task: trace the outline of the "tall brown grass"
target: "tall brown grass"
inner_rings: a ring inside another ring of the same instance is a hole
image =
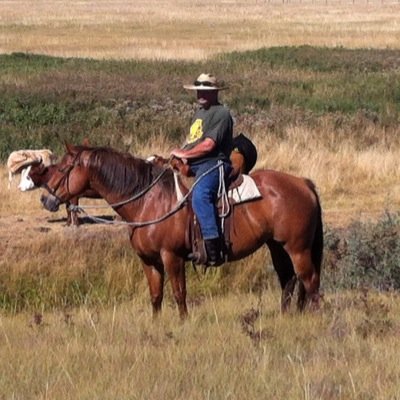
[[[125,304],[105,309],[82,308],[51,313],[20,314],[13,317],[0,317],[0,354],[3,361],[0,366],[0,385],[3,398],[28,399],[207,399],[322,399],[326,400],[349,399],[397,399],[400,394],[396,378],[400,372],[398,360],[399,300],[395,295],[384,296],[366,292],[333,295],[327,298],[320,312],[313,314],[281,316],[277,311],[279,297],[276,292],[266,291],[261,297],[250,294],[231,294],[221,298],[208,296],[201,303],[190,305],[191,315],[185,323],[177,325],[174,309],[167,305],[160,320],[153,322],[140,298]]]
[[[252,126],[249,132],[258,149],[259,157],[255,168],[269,168],[284,171],[295,175],[308,177],[315,182],[320,193],[324,209],[329,219],[329,211],[341,209],[345,212],[379,212],[384,209],[395,210],[400,206],[400,146],[396,139],[397,135],[392,133],[389,143],[384,129],[374,128],[372,134],[375,145],[359,148],[359,142],[352,139],[350,131],[347,138],[339,141],[335,139],[336,131],[329,124],[314,129],[309,127],[289,126],[285,129],[283,138],[278,138],[266,130],[264,126]],[[5,216],[11,214],[29,215],[33,211],[37,212],[40,208],[38,192],[21,194],[15,187],[10,192],[6,188],[6,172],[3,168],[0,197],[0,215]],[[134,154],[144,158],[152,154],[159,154],[167,156],[175,144],[162,133],[156,133],[144,143],[136,143],[134,137],[127,135],[126,142]],[[247,125],[239,123],[236,128],[237,132],[246,131]],[[91,200],[86,200],[90,205],[99,203]],[[368,131],[364,131],[365,138],[368,142]]]
[[[286,134],[286,139],[278,142],[261,132],[256,136],[261,155],[258,166],[286,171],[293,174],[312,178],[319,189],[325,211],[340,208],[344,211],[348,210],[359,211],[366,210],[372,212],[384,209],[397,209],[400,204],[400,166],[397,160],[400,155],[400,147],[387,148],[385,142],[363,149],[358,149],[351,139],[338,143],[332,148],[328,143],[321,140],[322,136],[329,138],[331,133],[298,127],[288,127]],[[384,138],[384,130],[380,133]]]

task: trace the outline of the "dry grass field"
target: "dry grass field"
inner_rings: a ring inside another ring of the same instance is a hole
[[[371,290],[334,291],[326,292],[320,310],[314,313],[281,315],[279,311],[280,296],[274,272],[264,250],[230,268],[248,270],[248,274],[232,273],[232,280],[223,280],[227,270],[209,271],[205,277],[190,270],[188,286],[189,319],[181,324],[168,284],[162,317],[152,321],[147,290],[136,256],[130,251],[125,229],[87,223],[77,229],[65,227],[65,210],[50,214],[41,208],[38,191],[21,194],[14,186],[8,191],[6,168],[0,166],[0,299],[4,307],[0,317],[0,399],[30,400],[107,399],[189,399],[388,400],[400,399],[399,335],[400,325],[399,292],[377,293]],[[0,5],[0,53],[26,52],[68,57],[86,57],[100,59],[167,59],[203,61],[218,53],[263,47],[306,44],[330,47],[400,49],[400,2],[387,0],[353,1],[308,0],[285,2],[276,0],[222,1],[149,0],[145,1],[75,0],[1,0]],[[270,168],[309,177],[316,182],[321,198],[325,226],[345,233],[352,221],[375,219],[385,210],[396,212],[400,209],[400,142],[398,130],[363,121],[363,141],[350,135],[348,127],[338,134],[331,119],[322,117],[315,127],[294,124],[286,127],[280,140],[267,134],[257,120],[238,115],[237,130],[250,133],[260,151],[256,168]],[[140,146],[139,155],[167,154],[173,144],[159,132]],[[123,133],[114,140],[124,140],[137,150],[130,136],[125,138]],[[10,85],[27,84],[11,75]],[[47,83],[55,88],[58,75]],[[106,209],[100,213],[110,217],[111,211]],[[275,70],[273,80],[281,78]],[[260,275],[266,282],[259,286]]]
[[[80,1],[76,0],[2,0],[0,4],[0,53],[17,51],[71,57],[111,58],[120,59],[142,58],[161,59],[187,59],[200,60],[217,53],[263,47],[306,44],[331,47],[338,46],[349,48],[400,48],[400,27],[398,21],[400,5],[397,1],[365,0],[344,1],[330,0],[309,0],[284,2],[280,0],[217,1],[153,0],[127,2],[123,1],[95,0]]]
[[[400,329],[399,296],[378,296],[367,293],[341,294],[327,298],[321,311],[317,314],[281,316],[277,311],[279,299],[277,293],[268,291],[259,297],[249,293],[215,298],[211,295],[191,306],[191,316],[184,324],[177,323],[175,309],[168,304],[161,320],[154,322],[149,319],[145,303],[140,299],[114,307],[93,309],[88,307],[51,313],[19,314],[13,317],[0,316],[0,354],[3,361],[0,367],[1,399],[127,399],[236,399],[262,399],[381,400],[398,399],[400,395],[398,380],[400,374],[398,341]]]

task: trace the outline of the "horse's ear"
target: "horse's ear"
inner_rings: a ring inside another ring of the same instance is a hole
[[[75,146],[72,144],[65,141],[64,143],[65,145],[66,150],[68,154],[72,154],[74,152]]]
[[[85,137],[82,142],[82,145],[86,147],[89,147],[90,145],[89,139],[86,137]]]

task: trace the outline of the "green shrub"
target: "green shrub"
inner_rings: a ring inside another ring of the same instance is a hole
[[[333,229],[327,231],[325,237],[326,256],[323,274],[326,287],[330,289],[345,288],[349,289],[358,288],[368,288],[380,290],[400,290],[400,213],[386,213],[376,222],[354,222],[346,229],[337,230]]]

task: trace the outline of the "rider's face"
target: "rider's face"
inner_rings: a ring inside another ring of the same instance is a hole
[[[207,109],[212,105],[217,104],[218,100],[218,91],[216,90],[198,90],[197,93],[197,101],[200,106],[206,109]]]

